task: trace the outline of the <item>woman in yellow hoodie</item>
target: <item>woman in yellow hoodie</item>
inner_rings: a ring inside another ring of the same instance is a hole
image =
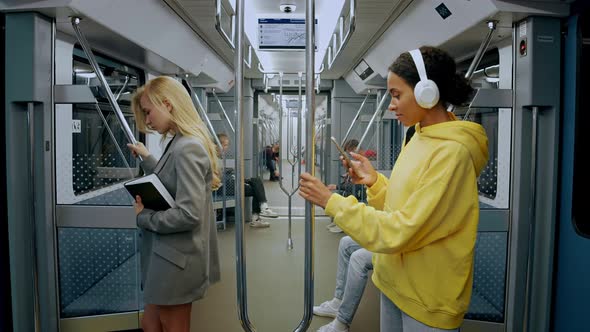
[[[405,126],[415,126],[415,134],[402,150],[388,179],[383,175],[375,171],[367,157],[352,153],[354,165],[346,165],[354,182],[367,185],[368,204],[359,203],[354,196],[343,197],[330,191],[316,178],[306,173],[301,175],[300,196],[324,209],[334,218],[334,222],[363,247],[373,252],[374,271],[372,279],[381,292],[381,331],[458,331],[469,305],[473,280],[473,261],[479,214],[477,178],[488,161],[488,142],[484,127],[472,122],[459,121],[445,109],[449,104],[460,105],[467,101],[472,91],[466,80],[457,73],[454,59],[440,49],[426,46],[401,54],[389,68],[387,86],[392,98],[389,108]]]

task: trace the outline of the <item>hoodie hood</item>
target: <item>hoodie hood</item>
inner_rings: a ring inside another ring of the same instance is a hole
[[[461,121],[457,120],[453,113],[449,113],[453,121],[440,123],[421,128],[419,123],[416,126],[416,132],[417,134],[436,139],[451,140],[461,144],[469,151],[477,175],[478,177],[487,163],[488,159],[488,139],[484,128],[480,125],[476,123],[467,121]]]

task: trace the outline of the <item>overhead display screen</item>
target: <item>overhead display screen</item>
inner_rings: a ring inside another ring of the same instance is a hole
[[[291,19],[283,18],[279,19],[263,18],[258,18],[258,31],[259,49],[305,49],[306,36],[305,19]],[[316,34],[317,32],[317,25],[316,27]]]

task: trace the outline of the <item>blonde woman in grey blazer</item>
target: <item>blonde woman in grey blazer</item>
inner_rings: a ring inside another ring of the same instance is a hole
[[[212,190],[218,188],[220,183],[215,146],[203,122],[198,116],[189,96],[180,83],[169,77],[157,77],[137,90],[131,102],[138,128],[143,132],[156,131],[164,136],[175,135],[158,162],[141,143],[128,145],[135,156],[142,156],[141,168],[148,174],[155,173],[175,199],[176,207],[161,211],[146,209],[138,195],[134,205],[141,234],[140,254],[141,258],[141,279],[146,304],[141,326],[145,332],[156,331],[189,332],[192,302],[202,298],[210,285],[220,279],[220,272],[214,212],[212,202]]]

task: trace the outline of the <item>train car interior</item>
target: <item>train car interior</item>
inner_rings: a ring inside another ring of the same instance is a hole
[[[300,174],[312,173],[336,193],[366,203],[370,200],[366,186],[351,183],[332,138],[366,157],[377,171],[389,178],[406,141],[408,128],[388,108],[392,99],[387,83],[391,63],[402,53],[427,45],[442,49],[454,59],[459,72],[474,89],[468,102],[448,108],[458,120],[477,123],[486,130],[489,159],[477,180],[479,207],[470,302],[459,331],[465,332],[536,331],[588,331],[590,263],[583,253],[590,252],[590,223],[584,212],[585,171],[584,98],[590,61],[590,6],[581,0],[131,0],[0,0],[1,47],[0,96],[4,111],[3,176],[0,183],[5,194],[0,205],[5,222],[1,230],[2,296],[0,331],[51,331],[72,332],[140,331],[145,310],[140,251],[142,241],[131,196],[123,184],[146,174],[126,144],[142,142],[157,159],[164,154],[170,136],[140,132],[131,105],[136,90],[157,76],[170,76],[182,84],[217,148],[223,186],[212,193],[222,280],[210,286],[205,297],[192,304],[191,331],[317,331],[335,318],[313,315],[313,307],[334,296],[340,242],[347,235],[324,209],[307,203],[300,195]],[[369,332],[380,331],[380,292],[368,270],[367,285],[348,330]],[[252,178],[260,179],[267,199],[260,213],[247,192]],[[223,136],[229,145],[223,150]]]

